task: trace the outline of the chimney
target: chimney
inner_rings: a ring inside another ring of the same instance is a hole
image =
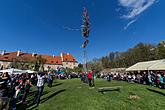
[[[36,56],[35,55],[34,51],[32,54],[32,57]]]
[[[53,59],[55,57],[54,53],[53,55]]]
[[[63,63],[63,53],[61,53],[61,58]]]
[[[20,56],[20,52],[22,51],[18,50],[17,52],[17,56]]]
[[[5,55],[5,52],[7,51],[3,50],[2,49],[1,55]]]
[[[69,55],[69,53],[66,54]]]

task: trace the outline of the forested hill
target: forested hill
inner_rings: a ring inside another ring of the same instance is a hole
[[[91,68],[100,71],[98,70],[109,68],[115,68],[128,67],[138,62],[145,61],[161,59],[165,59],[165,43],[163,40],[162,42],[156,45],[151,44],[147,43],[140,43],[131,48],[124,52],[111,52],[106,56],[104,56],[98,59],[93,59],[89,64]]]

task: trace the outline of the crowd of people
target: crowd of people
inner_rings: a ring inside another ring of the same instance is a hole
[[[79,78],[80,76],[80,74],[78,73],[71,73],[69,74],[56,74],[55,77],[57,79],[70,79]]]
[[[165,73],[160,71],[142,71],[144,72],[136,73],[117,73],[119,72],[113,73],[102,73],[98,74],[98,77],[101,78],[105,78],[109,81],[114,80],[119,80],[126,81],[132,83],[136,83],[148,85],[158,87],[164,89],[165,87]]]
[[[27,96],[29,93],[30,89],[32,86],[36,86],[36,91],[37,89],[33,102],[33,104],[36,104],[38,106],[40,103],[40,98],[42,93],[44,89],[44,85],[47,81],[48,85],[48,87],[52,87],[53,80],[54,78],[53,76],[54,74],[50,72],[46,73],[42,73],[40,72],[36,74],[27,74],[29,73],[22,74],[18,75],[20,74],[13,75],[15,74],[10,75],[7,73],[1,73],[0,76],[0,110],[6,110],[10,109],[12,110],[16,110],[16,103],[19,102],[23,104],[26,104]]]
[[[33,74],[23,73],[25,74],[13,74],[9,75],[8,73],[0,73],[0,110],[6,110],[10,109],[12,110],[16,110],[16,104],[19,102],[23,104],[27,104],[27,97],[30,91],[30,89],[32,86],[36,86],[36,91],[35,96],[33,100],[33,104],[36,104],[37,107],[40,103],[40,99],[44,89],[44,85],[45,83],[49,84],[47,86],[51,88],[52,86],[53,81],[55,78],[60,79],[64,79],[81,78],[81,81],[89,84],[89,87],[93,87],[96,85],[95,84],[94,80],[97,78],[103,78],[110,82],[112,80],[126,81],[130,83],[135,83],[144,84],[157,87],[164,89],[165,87],[165,75],[163,72],[157,71],[152,71],[148,72],[148,71],[143,72],[131,73],[117,73],[119,72],[111,73],[113,72],[107,73],[100,73],[96,74],[92,71],[88,71],[88,72],[80,74],[76,73],[68,74],[55,74],[51,72],[44,73],[42,72],[37,73]]]

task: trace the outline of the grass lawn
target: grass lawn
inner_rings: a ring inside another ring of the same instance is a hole
[[[41,98],[41,104],[38,108],[34,105],[30,105],[34,97],[35,93],[34,91],[31,91],[31,93],[28,97],[28,101],[30,101],[27,107],[20,105],[18,105],[18,109],[21,110],[29,109],[36,110],[36,109],[43,110],[165,110],[165,90],[163,90],[156,88],[138,84],[131,84],[126,82],[118,81],[107,82],[106,80],[102,80],[100,79],[95,81],[96,87],[93,89],[89,89],[88,85],[83,83],[81,83],[79,79],[72,79],[70,80],[57,80],[53,83],[53,87],[52,88],[48,88],[46,83],[44,90],[43,95]],[[120,92],[118,91],[111,91],[107,92],[104,94],[99,93],[97,89],[100,87],[109,87],[111,86],[123,86],[123,87]],[[135,95],[139,97],[139,99],[131,99],[127,98],[131,95]],[[31,90],[35,90],[34,86]]]

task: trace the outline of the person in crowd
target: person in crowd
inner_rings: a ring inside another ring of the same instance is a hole
[[[86,71],[84,74],[84,83],[88,83],[88,77]]]
[[[165,75],[161,74],[159,78],[160,82],[160,88],[162,88],[163,90],[164,86],[164,82],[163,78],[164,80],[163,76]]]
[[[134,73],[131,77],[132,77],[131,83],[132,82],[136,82],[136,77]]]
[[[163,73],[163,79],[164,85],[163,83],[163,88],[165,88],[165,73]]]
[[[40,98],[42,94],[44,87],[45,75],[42,73],[38,73],[37,78],[38,79],[37,84],[37,92],[35,96],[35,98],[33,102],[35,104],[37,104],[37,107],[40,103]]]
[[[124,73],[118,74],[120,73],[114,73],[114,76],[112,75],[113,80],[119,80],[131,82],[142,84],[151,85],[149,86],[154,86],[164,89],[165,87],[165,75],[164,73],[159,71],[155,72],[155,71],[148,72],[144,71],[146,72],[138,72],[138,74],[134,73]],[[108,73],[106,74],[104,74],[108,81],[109,78],[109,75],[111,74]],[[101,76],[100,78],[102,78]]]
[[[81,83],[82,82],[84,82],[84,73],[80,74]]]
[[[22,103],[26,103],[26,99],[28,94],[29,94],[30,88],[32,85],[32,84],[28,78],[25,83],[25,88],[22,99]]]
[[[52,87],[53,79],[53,74],[50,72],[48,72],[48,78],[47,79],[48,83],[48,87],[52,88],[50,87]]]
[[[111,82],[110,78],[110,74],[108,74],[107,77],[107,81],[110,82]]]
[[[92,87],[96,86],[95,85],[95,81],[94,81],[96,77],[96,75],[94,71],[91,71],[92,75]]]
[[[161,74],[157,73],[156,78],[156,87],[160,87],[160,75]]]
[[[88,79],[89,87],[92,87],[92,72],[90,70],[87,75]]]
[[[10,78],[7,72],[3,74],[1,78],[1,79],[4,83],[5,94],[9,95],[8,92],[9,92],[8,89],[8,84],[9,84],[11,79]]]
[[[6,91],[4,87],[5,85],[4,86],[4,81],[1,81],[0,79],[0,110],[8,110],[9,106],[8,107],[9,103],[9,100],[7,96]]]
[[[144,85],[148,84],[148,79],[147,74],[148,73],[144,72],[143,77],[143,83]]]
[[[152,86],[155,86],[156,82],[156,74],[153,72],[151,72],[151,76]]]
[[[141,84],[140,83],[141,75],[138,73],[136,76],[137,83]]]
[[[152,86],[152,80],[151,75],[152,74],[148,73],[148,81],[150,86]]]
[[[35,75],[33,74],[32,73],[30,80],[30,81],[32,85],[36,85],[35,79]]]
[[[17,86],[15,88],[15,93],[12,100],[12,110],[16,110],[16,104],[20,97],[21,89],[22,82]]]
[[[128,74],[128,82],[131,82],[132,78],[130,74]]]

